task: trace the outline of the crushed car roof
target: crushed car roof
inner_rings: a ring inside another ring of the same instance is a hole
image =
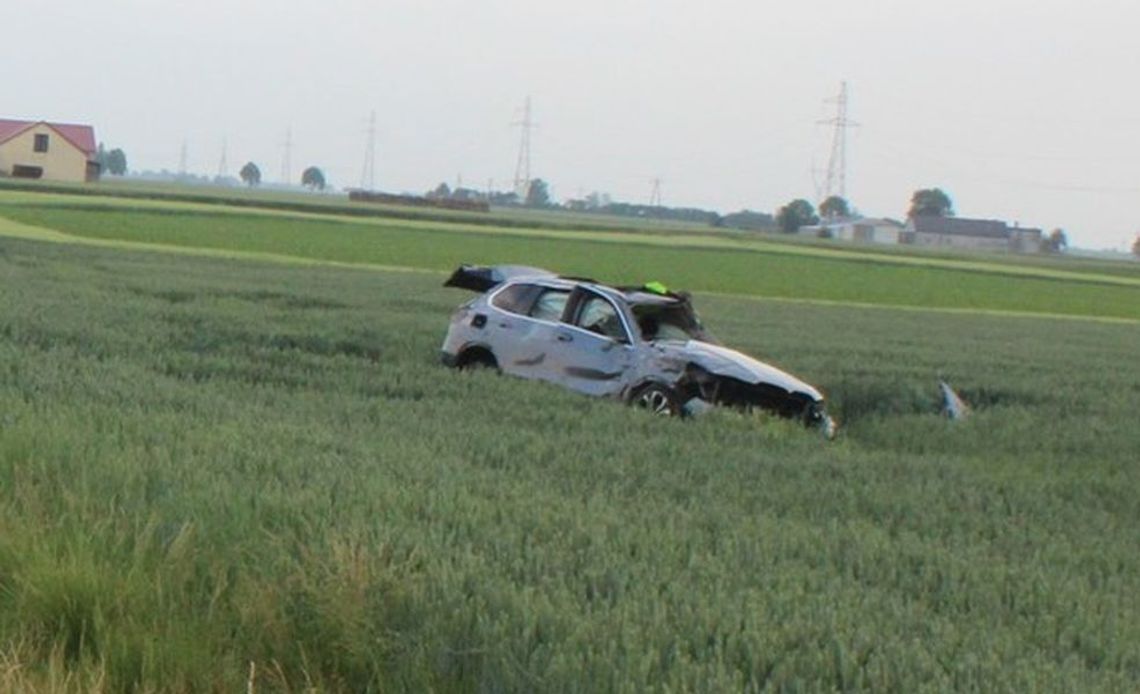
[[[691,299],[687,293],[676,293],[669,290],[659,282],[651,282],[636,286],[617,286],[604,283],[591,278],[561,275],[542,268],[520,265],[481,266],[464,264],[455,270],[445,282],[443,286],[467,289],[479,292],[486,292],[501,284],[511,280],[528,278],[541,279],[557,279],[572,283],[583,283],[621,293],[631,303],[643,305],[666,305],[678,302],[686,302]]]

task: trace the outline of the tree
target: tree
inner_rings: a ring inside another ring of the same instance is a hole
[[[303,185],[313,190],[324,190],[326,186],[326,179],[321,169],[315,166],[310,166],[303,171],[301,180]]]
[[[780,208],[776,217],[777,226],[786,233],[795,233],[800,227],[817,224],[820,220],[811,203],[803,199],[797,199]]]
[[[933,216],[942,217],[955,216],[951,200],[947,194],[937,187],[932,189],[922,189],[917,191],[912,195],[910,209],[908,213],[909,218],[920,216]]]
[[[99,143],[95,156],[95,160],[99,165],[101,173],[109,173],[113,175],[120,176],[125,174],[127,170],[127,162],[125,154],[122,149],[116,148],[108,151],[103,143]]]
[[[514,206],[519,204],[518,194],[513,191],[492,191],[489,196],[489,202],[491,205],[506,206]]]
[[[251,161],[245,164],[241,169],[239,173],[242,182],[251,187],[259,185],[261,181],[261,173],[256,164]]]
[[[426,197],[430,199],[447,199],[451,197],[452,192],[450,186],[445,182],[441,182],[435,189],[427,193]]]
[[[1140,259],[1140,234],[1138,234],[1135,239],[1132,246],[1132,253]]]
[[[606,207],[611,204],[612,201],[610,196],[605,193],[595,191],[587,195],[585,199],[585,205],[587,209],[594,210],[598,210]]]
[[[850,211],[848,202],[842,197],[836,195],[832,195],[823,201],[819,207],[819,212],[820,216],[826,219],[843,218],[850,216]]]
[[[550,204],[550,198],[548,184],[541,179],[533,179],[528,186],[524,205],[528,207],[548,207]]]
[[[453,200],[466,201],[483,201],[487,198],[485,192],[466,187],[458,186],[450,193]]]
[[[107,171],[108,168],[107,163],[107,152],[103,143],[101,142],[98,144],[95,156],[95,161],[99,166],[100,174]]]
[[[771,231],[776,224],[772,214],[743,210],[725,215],[719,221],[722,227],[756,231]]]
[[[1042,250],[1047,253],[1060,253],[1066,250],[1068,246],[1067,236],[1063,229],[1056,228],[1046,237],[1042,239]]]
[[[116,148],[111,150],[107,153],[106,162],[107,169],[112,175],[119,176],[125,175],[128,168],[126,155],[122,149]]]

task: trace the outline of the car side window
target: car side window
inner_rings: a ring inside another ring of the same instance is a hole
[[[542,290],[542,287],[531,284],[521,283],[506,287],[494,295],[491,300],[491,304],[500,309],[514,314],[527,315],[535,304],[535,300]]]
[[[560,321],[570,294],[569,290],[547,288],[539,295],[528,315],[534,318],[554,322]]]
[[[575,324],[582,328],[621,342],[627,342],[628,338],[622,325],[621,319],[613,305],[602,297],[594,295],[586,298],[578,312],[578,317]]]

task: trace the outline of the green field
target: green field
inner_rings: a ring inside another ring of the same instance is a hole
[[[1134,691],[1140,688],[1140,426],[1140,309],[1131,271],[978,258],[868,258],[747,242],[736,250],[650,234],[568,238],[566,234],[494,232],[432,223],[137,202],[110,204],[0,197],[0,691],[946,691]],[[442,369],[436,357],[449,314],[467,294],[441,288],[442,273],[377,269],[369,265],[443,270],[460,261],[531,263],[618,280],[657,278],[694,289],[703,319],[724,341],[782,366],[827,392],[843,432],[833,443],[781,421],[726,412],[669,422],[542,384]],[[937,377],[948,378],[974,406],[974,417],[953,423],[938,416]]]
[[[0,217],[24,225],[95,242],[190,249],[446,271],[463,262],[533,264],[572,274],[630,283],[656,279],[680,288],[745,295],[864,304],[1140,319],[1140,270],[1121,262],[1114,273],[1074,264],[1075,269],[998,262],[985,258],[959,259],[834,250],[717,236],[533,229],[496,229],[480,226],[283,212],[247,211],[189,204],[88,202],[66,197],[41,201],[0,194]]]

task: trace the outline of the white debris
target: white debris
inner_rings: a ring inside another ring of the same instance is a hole
[[[970,408],[954,390],[944,381],[939,381],[939,388],[941,392],[943,401],[942,413],[952,420],[963,419],[967,417],[970,413]]]

